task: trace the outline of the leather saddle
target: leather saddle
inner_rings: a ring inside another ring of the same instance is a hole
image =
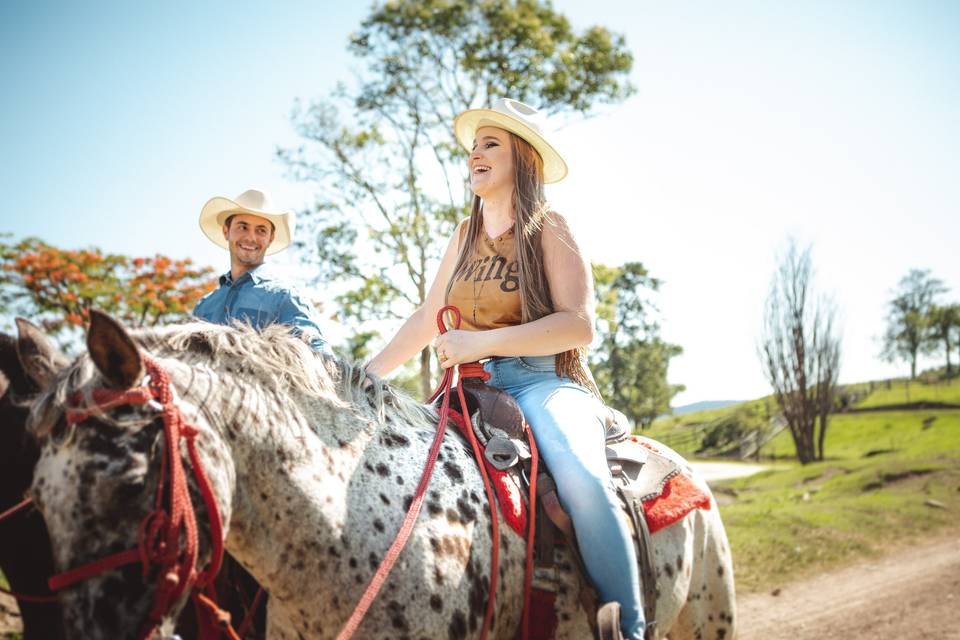
[[[608,465],[620,499],[623,512],[633,532],[643,593],[644,612],[647,623],[646,640],[656,639],[656,586],[651,537],[642,506],[642,502],[659,496],[670,479],[681,472],[676,463],[649,450],[631,439],[628,418],[618,410],[607,407],[605,418],[605,446]],[[524,490],[528,488],[530,452],[526,439],[526,425],[521,409],[512,395],[472,377],[462,382],[467,408],[460,407],[455,393],[451,397],[451,404],[467,415],[487,460],[494,468],[510,473]],[[563,538],[572,550],[584,578],[589,581],[578,551],[575,532],[571,519],[560,504],[552,474],[541,460],[537,481],[538,506],[536,527],[535,574],[544,579],[538,580],[538,588],[550,590],[554,546]],[[594,588],[588,588],[581,593],[581,602],[594,624],[596,637],[606,637],[612,633],[608,606],[600,606]]]

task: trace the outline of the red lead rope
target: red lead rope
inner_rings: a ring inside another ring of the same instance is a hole
[[[385,581],[413,530],[431,477],[451,413],[449,405],[454,369],[449,367],[444,373],[441,383],[428,401],[432,403],[443,393],[437,431],[429,452],[424,470],[407,513],[395,539],[351,615],[337,636],[337,640],[346,640],[354,634]],[[476,378],[489,379],[489,375],[478,362],[460,364],[456,367],[460,375],[456,386],[465,425],[463,431],[470,443],[483,480],[491,514],[492,545],[489,597],[480,636],[482,640],[486,639],[494,612],[497,583],[499,572],[499,528],[497,503],[479,444],[471,426],[462,386],[463,378]],[[534,517],[537,464],[538,457],[532,434],[527,430],[532,455],[529,522],[523,615],[521,629],[521,637],[526,640],[528,636],[528,620],[531,586],[534,533]],[[437,314],[437,324],[441,334],[447,331],[443,315],[450,311],[454,316],[453,328],[459,328],[461,319],[460,311],[454,306],[444,306]]]
[[[169,376],[151,357],[143,355],[150,378],[149,386],[128,390],[96,389],[93,394],[94,407],[66,412],[67,424],[77,424],[106,409],[127,404],[143,404],[154,401],[160,404],[163,417],[166,455],[163,457],[154,510],[140,523],[137,548],[118,553],[54,576],[49,579],[50,590],[56,591],[66,588],[100,573],[131,563],[142,563],[144,579],[153,565],[158,566],[157,581],[149,620],[141,632],[140,638],[150,638],[164,616],[168,614],[183,594],[194,586],[205,591],[207,596],[195,593],[194,600],[200,612],[200,638],[217,638],[224,626],[232,639],[240,640],[229,624],[229,616],[216,605],[212,582],[221,565],[223,553],[223,532],[219,509],[196,446],[197,429],[186,422],[175,403]],[[203,571],[197,572],[198,542],[196,515],[192,504],[180,449],[180,440],[185,438],[193,472],[208,512],[213,550],[210,563]],[[168,482],[168,506],[163,508],[164,485]]]
[[[395,539],[349,618],[337,636],[337,640],[346,640],[354,634],[385,581],[411,534],[420,511],[446,429],[450,415],[450,394],[453,378],[453,367],[445,371],[440,385],[429,401],[433,402],[441,392],[444,392],[439,417],[437,431],[429,451],[425,467],[401,527]],[[485,638],[493,611],[493,596],[496,585],[498,553],[498,527],[496,505],[481,456],[478,460],[484,479],[492,515],[494,550],[492,561],[494,568],[491,573],[490,588],[491,596],[481,633],[481,638]],[[444,333],[448,330],[443,319],[444,312],[451,311],[456,315],[454,325],[457,329],[460,324],[460,313],[456,307],[446,306],[438,312],[437,320],[440,332]]]
[[[55,595],[43,595],[25,594],[0,587],[0,593],[4,593],[24,602],[28,602],[38,604],[45,604],[54,603],[58,600]],[[32,498],[27,498],[1,513],[0,514],[0,524],[28,508],[33,504]]]

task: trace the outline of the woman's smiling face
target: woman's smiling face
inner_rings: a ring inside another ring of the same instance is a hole
[[[514,163],[510,133],[502,129],[490,126],[477,129],[473,147],[468,162],[471,189],[478,197],[487,198],[498,193],[511,194],[514,187]]]

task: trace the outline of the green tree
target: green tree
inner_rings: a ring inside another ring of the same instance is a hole
[[[958,334],[960,334],[960,304],[951,304],[943,306],[935,305],[931,308],[928,324],[930,328],[930,339],[943,348],[946,360],[946,375],[949,379],[952,375],[952,367],[950,357],[952,348],[958,344]]]
[[[330,99],[295,106],[293,122],[304,144],[277,152],[294,177],[316,183],[316,203],[301,216],[312,232],[299,248],[317,265],[317,282],[339,287],[340,321],[359,324],[371,319],[404,318],[424,302],[434,266],[457,220],[467,214],[465,155],[452,135],[453,116],[470,107],[488,106],[496,97],[510,97],[538,106],[550,114],[587,115],[596,104],[619,102],[634,91],[626,79],[633,62],[622,37],[596,25],[578,33],[549,3],[536,0],[398,0],[376,4],[347,45],[360,64],[354,86],[340,85]],[[425,348],[420,357],[420,387],[425,395],[431,387],[431,351]]]
[[[833,406],[839,372],[841,342],[835,326],[836,309],[826,298],[816,299],[813,292],[813,271],[810,247],[800,250],[791,238],[772,279],[766,302],[763,328],[759,350],[765,373],[772,388],[780,411],[792,435],[798,459],[803,464],[824,459],[824,446],[830,411]]]
[[[654,318],[656,308],[650,299],[661,283],[651,276],[641,263],[631,262],[619,267],[611,267],[600,264],[593,265],[597,306],[597,329],[599,343],[592,352],[590,366],[605,401],[619,409],[640,428],[646,428],[657,416],[669,412],[671,399],[685,388],[681,385],[671,385],[666,381],[670,358],[682,353],[682,347],[664,342],[659,335],[659,325]]]
[[[882,357],[889,362],[904,360],[910,362],[911,372],[911,379],[916,379],[918,355],[930,352],[937,344],[930,339],[931,312],[939,295],[948,291],[942,281],[931,276],[929,270],[913,269],[901,279],[892,299],[888,303],[887,329],[884,338]]]

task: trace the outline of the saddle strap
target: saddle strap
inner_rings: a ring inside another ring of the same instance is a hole
[[[543,504],[543,499],[541,495],[536,506],[536,518],[541,524],[537,529],[536,534],[535,545],[536,567],[544,569],[552,569],[554,566],[554,552],[556,545],[556,538],[555,533],[557,530],[557,526],[551,526],[545,521],[549,518]]]
[[[645,640],[654,640],[657,636],[656,610],[657,592],[657,582],[655,572],[655,565],[651,535],[644,513],[642,502],[637,499],[628,499],[623,493],[622,489],[618,487],[618,491],[626,504],[630,506],[630,516],[637,531],[637,536],[639,545],[638,554],[644,613],[646,623]]]
[[[569,542],[575,542],[574,532],[572,522],[569,516],[559,503],[556,486],[552,477],[545,473],[540,473],[537,482],[537,496],[551,522],[562,532]]]
[[[568,548],[580,575],[584,577],[579,594],[581,605],[592,627],[596,633],[596,616],[598,595],[590,580],[577,543],[572,521],[569,516],[559,503],[555,483],[552,477],[544,473],[538,475],[538,500],[550,520],[563,535],[566,539]],[[549,562],[552,564],[552,554]]]

